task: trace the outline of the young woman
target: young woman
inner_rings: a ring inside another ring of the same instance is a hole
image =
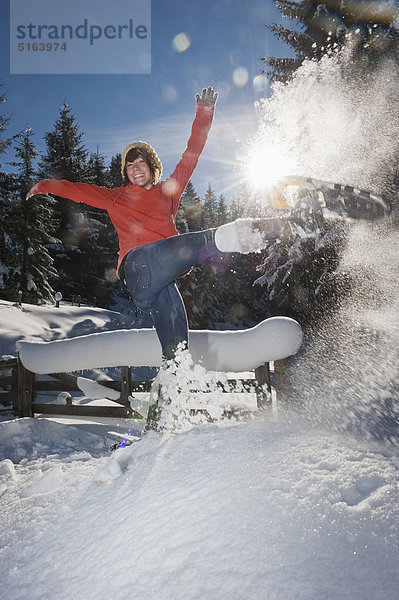
[[[175,280],[205,259],[219,252],[245,252],[257,251],[265,246],[268,237],[274,237],[281,227],[283,220],[277,219],[255,222],[245,218],[214,229],[179,235],[175,225],[175,219],[181,196],[197,164],[211,126],[218,93],[209,87],[195,96],[197,107],[196,113],[187,147],[171,176],[164,181],[160,181],[163,166],[154,149],[143,141],[133,142],[123,152],[121,165],[124,184],[117,188],[109,188],[83,183],[74,183],[63,180],[42,180],[29,191],[28,197],[41,193],[47,193],[107,210],[118,234],[119,244],[118,276],[127,284],[135,308],[150,315],[159,338],[164,359],[173,359],[178,344],[182,342],[188,343],[188,326],[185,308]]]

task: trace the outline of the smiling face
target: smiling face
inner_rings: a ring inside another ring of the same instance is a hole
[[[129,181],[143,188],[148,190],[153,187],[153,175],[149,166],[145,160],[140,156],[132,161],[126,161],[126,175]]]

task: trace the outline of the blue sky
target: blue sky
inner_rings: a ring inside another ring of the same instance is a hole
[[[199,194],[203,195],[209,182],[217,193],[232,197],[241,173],[240,165],[245,159],[245,140],[253,135],[256,129],[254,102],[269,94],[270,89],[257,90],[252,83],[261,73],[261,56],[291,56],[288,47],[275,39],[265,25],[282,20],[272,0],[255,0],[245,3],[241,0],[206,0],[189,2],[181,0],[151,0],[151,75],[10,75],[9,54],[9,0],[1,0],[0,27],[2,50],[0,54],[0,80],[7,95],[7,103],[1,108],[11,118],[6,135],[13,135],[28,125],[33,129],[38,150],[44,150],[43,134],[52,129],[62,103],[66,101],[70,106],[84,135],[84,142],[89,151],[95,151],[97,147],[107,160],[135,139],[145,140],[155,147],[164,165],[164,177],[171,172],[185,148],[195,110],[194,93],[211,84],[220,92],[215,119],[208,142],[192,180]],[[189,46],[183,51],[176,51],[172,41],[182,32],[189,38]]]

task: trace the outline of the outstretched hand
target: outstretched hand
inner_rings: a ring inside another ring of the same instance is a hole
[[[203,88],[201,96],[199,93],[195,94],[196,101],[198,102],[200,101],[205,103],[215,105],[218,98],[219,94],[210,86],[207,88]]]

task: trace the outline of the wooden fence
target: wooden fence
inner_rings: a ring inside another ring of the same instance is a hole
[[[12,407],[15,414],[19,417],[34,417],[35,414],[70,415],[80,416],[125,418],[134,416],[135,412],[131,407],[129,398],[138,392],[150,392],[152,381],[133,381],[131,368],[127,366],[120,367],[120,381],[99,381],[103,387],[119,391],[120,397],[109,406],[72,404],[74,403],[60,404],[49,402],[45,403],[38,401],[41,394],[48,392],[68,392],[81,391],[77,383],[78,375],[71,373],[51,373],[44,378],[26,369],[18,357],[0,361],[0,402],[4,405]],[[222,392],[235,393],[233,390],[251,392],[256,394],[258,408],[263,408],[271,402],[272,384],[276,395],[279,401],[289,401],[292,391],[292,384],[290,374],[290,358],[274,361],[274,378],[271,374],[270,363],[266,363],[254,369],[254,379],[244,379],[236,378],[227,380],[227,384],[217,383]]]

